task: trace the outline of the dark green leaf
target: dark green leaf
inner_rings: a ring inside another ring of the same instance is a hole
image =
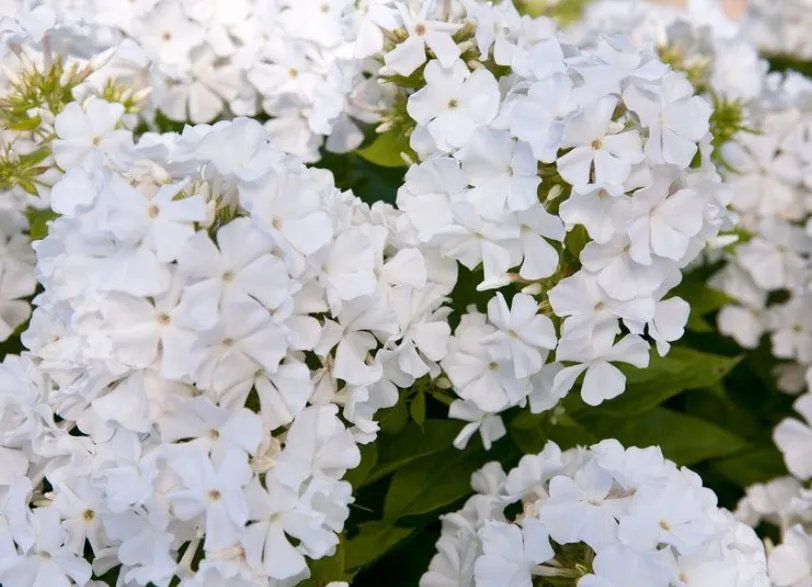
[[[511,442],[499,442],[489,451],[483,450],[481,443],[477,441],[472,443],[463,451],[451,447],[413,462],[399,469],[392,478],[384,503],[384,520],[394,521],[409,516],[416,516],[435,512],[463,498],[471,493],[471,475],[489,461],[498,460],[508,467],[519,456],[517,447]]]
[[[535,454],[541,452],[548,441],[553,441],[565,450],[577,446],[589,446],[599,441],[597,437],[567,415],[552,417],[549,412],[538,414],[533,414],[528,410],[522,410],[510,423],[508,429],[511,438],[525,454]]]
[[[344,479],[349,482],[353,487],[360,487],[367,481],[371,473],[374,469],[378,461],[377,443],[373,442],[365,445],[361,445],[360,449],[361,455],[361,461],[358,467],[347,472]]]
[[[421,458],[450,448],[454,439],[461,429],[461,423],[449,420],[429,419],[424,424],[422,428],[415,423],[409,423],[404,426],[398,435],[390,436],[381,435],[376,441],[378,452],[378,458],[376,466],[366,479],[365,483],[371,483]]]
[[[462,451],[452,447],[420,459],[398,470],[392,479],[384,504],[384,519],[392,523],[403,517],[430,513],[438,510],[452,503],[470,493],[471,474],[489,460],[486,452],[481,449],[474,451]]]
[[[345,543],[345,569],[352,571],[356,570],[375,561],[410,535],[415,530],[410,528],[400,528],[386,521],[372,521],[360,525],[358,534]]]
[[[672,295],[680,297],[690,304],[691,310],[686,328],[695,332],[711,332],[715,328],[703,317],[718,310],[727,304],[734,303],[734,300],[724,293],[707,286],[705,282],[709,277],[703,272],[689,275],[679,286],[672,291]]]
[[[600,439],[584,427],[568,417],[561,417],[555,425],[550,427],[549,439],[557,444],[563,450],[580,446],[590,446],[597,443]]]
[[[640,414],[655,407],[670,398],[686,390],[710,387],[724,378],[740,361],[741,357],[733,358],[701,352],[689,348],[674,346],[666,357],[653,356],[648,368],[641,369],[625,366],[621,367],[627,376],[627,384],[625,392],[620,396],[601,405],[597,410],[601,414],[627,417]]]
[[[308,562],[311,574],[310,578],[300,584],[303,587],[323,587],[334,581],[343,581],[352,577],[345,570],[345,547],[342,541],[338,546],[334,556],[317,560],[312,560]]]
[[[422,427],[426,420],[426,399],[425,394],[420,390],[411,400],[409,411],[412,419],[417,425]]]
[[[724,459],[713,462],[713,467],[728,479],[736,484],[743,489],[755,483],[762,483],[787,474],[782,455],[777,448],[771,446],[741,453]]]
[[[541,451],[549,438],[548,433],[549,418],[547,413],[533,414],[528,410],[524,409],[510,423],[508,429],[511,438],[525,454],[530,454],[537,453]]]
[[[812,76],[812,61],[803,61],[794,56],[788,55],[771,55],[768,60],[771,71],[796,71],[807,76]]]
[[[406,424],[408,420],[408,412],[406,404],[406,394],[402,393],[399,398],[397,404],[391,408],[385,410],[380,418],[379,423],[381,430],[387,434],[396,434],[400,432]]]
[[[616,438],[627,447],[634,446],[644,447],[659,445],[666,457],[673,460],[680,465],[689,465],[708,459],[732,455],[746,448],[747,444],[743,439],[715,425],[694,417],[661,407],[657,407],[637,417],[625,418],[611,418],[596,411],[585,411],[579,416],[579,420],[585,428],[605,438]]]

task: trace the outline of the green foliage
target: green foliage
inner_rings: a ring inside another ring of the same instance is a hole
[[[569,24],[578,20],[586,6],[591,0],[514,0],[514,4],[521,13],[534,17],[541,16],[548,16],[553,18],[563,25]]]
[[[328,169],[333,173],[338,188],[345,190],[351,190],[364,201],[370,204],[380,200],[394,205],[396,199],[398,188],[403,184],[406,167],[385,167],[368,161],[356,152],[344,154],[337,154],[324,151],[320,160],[315,166]]]
[[[29,233],[32,241],[40,240],[46,236],[48,228],[47,229],[48,222],[57,218],[58,214],[49,208],[43,210],[29,209],[26,214],[30,227]]]
[[[413,159],[413,154],[408,142],[404,136],[394,131],[389,131],[378,136],[370,146],[358,150],[357,154],[371,163],[381,167],[402,167],[406,166],[406,162],[401,154],[405,154]]]
[[[732,100],[726,97],[719,96],[711,91],[713,109],[710,119],[710,131],[713,138],[711,142],[714,150],[712,156],[714,163],[735,173],[735,168],[724,158],[721,152],[722,146],[731,141],[738,133],[755,133],[759,132],[745,125],[745,114],[740,99]]]
[[[637,446],[642,447],[660,445],[665,456],[680,465],[691,465],[709,459],[731,455],[744,449],[747,445],[746,441],[720,427],[695,417],[662,407],[656,407],[641,417],[632,418],[622,417],[611,418],[599,413],[588,411],[584,413],[582,420],[585,426],[604,438],[614,437],[626,446]]]
[[[359,466],[347,472],[345,479],[354,487],[360,487],[371,481],[370,477],[372,473],[376,468],[379,458],[377,443],[369,443],[360,447],[361,457],[361,462]]]
[[[346,547],[344,543],[340,543],[335,554],[331,557],[313,561],[309,565],[311,573],[311,577],[307,580],[301,583],[301,587],[324,587],[331,582],[336,581],[346,581],[352,579],[352,574],[347,572]]]
[[[772,71],[780,71],[782,72],[795,71],[808,77],[812,77],[812,61],[802,61],[793,56],[776,54],[768,57],[769,66]]]
[[[417,425],[422,427],[426,420],[426,396],[424,390],[419,390],[412,399],[409,408],[410,415],[412,419]]]
[[[409,464],[422,458],[449,448],[454,439],[461,429],[461,423],[444,419],[430,419],[421,426],[415,423],[406,424],[395,437],[382,437],[376,442],[378,446],[376,466],[365,481],[365,485],[388,475]]]
[[[580,254],[590,239],[586,230],[582,225],[576,225],[573,229],[568,232],[564,242],[566,251],[572,255],[576,259],[580,257]]]
[[[358,534],[348,540],[346,547],[346,569],[357,570],[369,564],[394,547],[415,531],[414,529],[399,527],[382,520],[361,524]]]
[[[690,389],[699,389],[711,387],[720,381],[741,361],[742,357],[732,358],[704,353],[688,348],[676,346],[665,357],[653,356],[648,368],[640,369],[623,365],[619,367],[627,376],[627,390],[619,397],[606,402],[594,411],[602,415],[620,417],[626,417],[640,415],[654,408],[674,396]]]
[[[670,292],[670,296],[683,298],[690,306],[690,314],[686,328],[690,331],[697,332],[713,332],[716,328],[706,319],[727,304],[734,303],[734,300],[722,292],[711,288],[707,284],[709,279],[721,268],[721,264],[716,263],[696,269],[683,277],[682,282]]]
[[[762,483],[786,474],[781,453],[774,447],[764,447],[745,452],[717,461],[714,466],[717,471],[741,488],[745,488],[756,483]]]
[[[49,68],[40,69],[32,63],[21,71],[15,79],[11,79],[9,90],[0,102],[0,126],[13,130],[33,130],[38,127],[41,121],[33,111],[44,106],[54,115],[58,115],[73,98],[73,90],[93,72],[89,67],[81,68],[76,64],[66,67],[60,58],[56,57]]]
[[[406,517],[432,513],[458,501],[470,493],[470,475],[492,458],[476,443],[472,443],[467,450],[461,451],[451,446],[430,455],[421,458],[399,469],[392,479],[384,504],[384,520],[394,522]]]
[[[406,394],[401,394],[396,405],[385,412],[379,420],[379,425],[383,433],[389,435],[395,435],[401,432],[401,431],[408,421],[409,416],[408,411]]]

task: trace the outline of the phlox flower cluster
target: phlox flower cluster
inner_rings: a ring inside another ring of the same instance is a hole
[[[616,440],[606,440],[588,449],[578,448],[562,451],[550,441],[539,455],[525,455],[516,467],[506,474],[499,463],[490,463],[471,477],[475,493],[458,512],[444,516],[436,553],[419,587],[458,585],[462,587],[529,587],[533,585],[558,585],[563,581],[579,587],[619,587],[638,584],[653,587],[712,585],[719,587],[768,586],[763,548],[754,531],[717,506],[715,493],[704,487],[696,474],[665,459],[657,447],[624,449]]]
[[[783,55],[805,60],[812,58],[812,43],[807,32],[812,22],[812,3],[808,0],[791,0],[775,3],[768,0],[749,0],[748,10],[742,20],[744,34],[765,53]]]
[[[747,236],[727,258],[726,266],[711,281],[712,286],[728,294],[736,302],[723,308],[718,317],[719,330],[732,337],[745,348],[756,348],[765,335],[769,337],[772,355],[786,362],[778,372],[780,388],[795,393],[804,387],[804,378],[812,361],[812,326],[809,322],[808,309],[812,303],[811,283],[812,225],[809,221],[812,181],[812,142],[810,138],[812,82],[798,76],[780,80],[773,91],[767,90],[760,110],[753,109],[758,133],[742,133],[721,150],[733,169],[728,180],[736,191],[733,206],[740,214],[740,226]]]
[[[718,97],[736,101],[745,129],[732,135],[719,149],[722,175],[734,194],[731,207],[737,214],[740,240],[724,258],[723,269],[710,280],[710,285],[728,295],[734,302],[723,307],[718,316],[718,329],[746,348],[756,348],[764,336],[768,336],[773,355],[786,363],[777,370],[778,386],[791,393],[801,390],[812,359],[809,318],[812,237],[810,197],[812,186],[812,142],[810,138],[812,82],[800,74],[765,73],[768,67],[741,31],[731,33],[725,26],[702,27],[687,13],[672,13],[669,17],[660,7],[651,7],[646,11],[651,21],[660,23],[660,29],[672,33],[660,39],[662,51],[676,56],[681,64],[703,79],[708,90]],[[655,38],[656,25],[649,25],[647,33],[649,39]]]
[[[582,43],[590,43],[601,34],[627,34],[637,46],[650,46],[671,66],[686,73],[697,88],[698,93],[715,96],[737,102],[748,110],[763,108],[759,103],[764,101],[768,65],[761,57],[757,47],[742,35],[741,24],[727,16],[720,0],[690,0],[682,8],[674,3],[661,3],[656,1],[614,0],[597,0],[586,7],[582,19],[566,29],[567,38]]]
[[[648,365],[651,341],[663,355],[682,334],[690,309],[685,301],[667,294],[681,279],[681,271],[729,221],[726,209],[730,195],[710,159],[709,102],[698,96],[684,74],[670,69],[650,50],[636,48],[626,36],[605,36],[591,49],[563,42],[550,19],[521,17],[510,1],[491,5],[466,2],[461,16],[448,22],[424,11],[412,13],[408,37],[384,55],[383,77],[404,89],[393,100],[403,108],[389,122],[393,125],[411,122],[412,163],[396,201],[419,247],[457,261],[475,275],[473,286],[486,294],[480,311],[472,309],[463,315],[440,364],[459,399],[451,407],[451,415],[472,422],[456,443],[461,446],[479,427],[487,445],[505,432],[497,414],[511,407],[529,404],[534,413],[550,409],[582,378],[581,397],[592,406],[623,393],[626,378],[615,364]]]
[[[347,0],[288,0],[268,2],[252,0],[87,0],[76,5],[60,0],[51,4],[79,27],[101,47],[122,43],[137,47],[150,61],[144,75],[153,89],[151,106],[170,120],[203,123],[235,116],[266,117],[266,129],[279,147],[308,161],[318,160],[321,146],[340,153],[356,148],[364,138],[356,122],[375,122],[379,101],[384,97],[364,59],[382,48],[384,38],[376,23],[380,21],[391,29],[399,27],[397,12],[387,3],[371,0],[358,3]]]
[[[35,243],[38,280],[44,288],[23,341],[29,350],[22,357],[8,356],[0,369],[2,458],[0,492],[5,519],[0,583],[7,587],[29,587],[33,576],[49,576],[49,585],[86,584],[90,577],[120,566],[119,580],[128,585],[167,585],[177,576],[184,587],[295,584],[310,574],[306,560],[333,555],[352,501],[352,487],[341,477],[360,462],[358,444],[376,438],[375,412],[398,401],[397,385],[411,386],[415,369],[439,370],[429,357],[439,355],[448,326],[439,307],[455,278],[456,266],[403,244],[394,230],[394,209],[379,204],[371,208],[335,187],[330,172],[308,167],[270,144],[262,124],[248,118],[186,128],[182,134],[144,135],[138,143],[123,142],[109,149],[116,124],[95,140],[90,117],[116,118],[117,106],[98,99],[69,107],[56,117],[54,147],[67,174],[52,188],[51,207],[61,216],[50,223],[47,237]],[[82,557],[88,547],[93,568]]]
[[[607,24],[606,15],[614,14],[612,30],[628,31],[639,42],[656,42],[661,54],[667,55],[703,82],[707,90],[720,97],[737,100],[748,131],[738,132],[721,147],[722,173],[734,192],[732,207],[736,212],[745,238],[721,258],[725,265],[710,283],[736,301],[724,307],[719,314],[719,329],[747,348],[755,348],[767,333],[774,356],[790,361],[777,371],[779,387],[789,392],[802,389],[809,364],[805,323],[809,292],[810,234],[807,229],[809,214],[809,80],[797,74],[765,74],[766,67],[741,31],[731,31],[724,21],[705,23],[698,14],[641,3],[631,15],[621,9],[625,2],[599,2],[587,13],[591,34]],[[736,517],[754,527],[761,524],[776,525],[780,539],[778,545],[766,540],[770,583],[778,587],[812,586],[812,535],[809,530],[812,519],[812,502],[807,485],[812,473],[809,451],[812,446],[812,397],[808,392],[797,399],[794,406],[803,419],[787,418],[777,425],[773,436],[791,475],[749,487],[736,512]],[[719,261],[719,255],[710,255],[709,261]]]
[[[812,160],[811,124],[812,82],[800,74],[767,73],[767,63],[758,56],[757,49],[732,22],[722,19],[706,25],[695,13],[639,2],[631,13],[621,10],[630,3],[620,0],[607,0],[594,4],[577,34],[593,35],[607,25],[612,31],[629,31],[638,43],[657,43],[658,51],[687,71],[717,101],[726,100],[738,110],[740,131],[731,134],[718,150],[721,173],[734,195],[730,206],[737,214],[739,236],[720,241],[721,245],[739,240],[723,257],[723,268],[710,280],[710,285],[728,295],[732,302],[723,307],[718,316],[718,329],[746,348],[756,348],[765,335],[769,337],[774,357],[788,362],[777,371],[779,387],[793,393],[803,388],[805,374],[812,361],[812,340],[807,322],[809,315],[812,236],[809,219]],[[719,254],[708,257],[711,262],[719,261]]]
[[[812,459],[809,452],[812,448],[812,393],[807,392],[797,398],[793,406],[798,415],[783,419],[773,431],[773,440],[783,456],[789,475],[749,487],[744,498],[740,501],[736,514],[738,518],[754,527],[765,524],[777,527],[779,538],[777,545],[766,539],[770,582],[776,587],[804,587],[812,585],[812,493],[809,482],[812,477]]]
[[[16,17],[10,15],[0,16],[0,341],[4,341],[29,318],[31,311],[28,299],[35,292],[34,253],[30,246],[28,211],[47,209],[53,184],[62,176],[63,151],[54,148],[52,142],[56,133],[55,118],[65,108],[79,108],[76,103],[66,103],[74,100],[83,101],[102,94],[117,102],[113,108],[119,113],[112,119],[94,110],[89,122],[91,126],[85,140],[92,141],[94,135],[108,134],[109,141],[98,150],[100,154],[113,143],[131,140],[129,131],[120,130],[110,133],[113,124],[132,124],[138,104],[146,92],[112,80],[119,70],[119,63],[113,51],[87,56],[82,41],[74,37],[70,28],[59,24],[50,10],[41,7]]]
[[[754,527],[764,524],[777,527],[779,539],[778,545],[766,539],[768,567],[771,584],[777,587],[806,587],[812,585],[812,495],[809,489],[809,481],[812,476],[812,462],[808,452],[812,446],[812,394],[807,393],[797,399],[794,406],[803,419],[787,418],[780,422],[774,431],[774,441],[782,453],[790,475],[748,487],[745,496],[738,505],[735,517]]]
[[[809,377],[810,356],[807,330],[810,274],[809,185],[810,155],[809,130],[810,80],[798,74],[765,74],[766,64],[758,59],[744,28],[731,30],[723,20],[707,25],[699,14],[640,3],[632,15],[620,9],[626,2],[606,1],[595,4],[586,19],[592,34],[607,24],[606,16],[614,13],[613,30],[627,30],[641,42],[656,42],[662,54],[668,54],[705,83],[709,92],[738,101],[748,131],[738,132],[721,146],[722,173],[734,192],[732,208],[736,211],[744,238],[722,257],[724,267],[710,282],[736,302],[725,306],[719,314],[718,328],[746,348],[756,348],[766,333],[775,357],[790,361],[777,369],[778,384],[784,391],[798,392]],[[812,535],[809,530],[812,519],[812,498],[807,487],[812,474],[812,427],[812,395],[805,393],[793,405],[802,419],[785,418],[772,434],[791,475],[749,487],[735,515],[753,527],[764,524],[777,525],[781,542],[775,546],[767,539],[770,584],[780,587],[812,586]],[[719,261],[718,254],[708,260]]]

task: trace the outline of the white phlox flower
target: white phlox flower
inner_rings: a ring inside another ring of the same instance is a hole
[[[473,483],[476,493],[460,511],[445,516],[437,552],[420,582],[421,587],[436,587],[453,584],[468,587],[528,587],[538,578],[566,578],[581,587],[621,587],[639,585],[666,587],[674,584],[767,587],[767,561],[754,532],[716,504],[716,496],[690,471],[664,459],[657,447],[624,449],[616,440],[606,440],[597,445],[562,452],[551,441],[539,455],[526,455],[506,476],[499,463],[491,463],[473,476],[476,480],[488,478],[489,483]],[[783,571],[788,578],[808,572],[809,550],[808,537],[774,550],[770,564],[788,561]],[[786,582],[780,585],[798,585],[802,583]]]

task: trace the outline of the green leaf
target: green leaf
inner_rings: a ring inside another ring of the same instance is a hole
[[[477,291],[477,287],[483,280],[483,272],[481,266],[476,268],[472,271],[459,264],[457,266],[458,273],[456,283],[453,290],[450,295],[451,300],[450,304],[454,312],[450,319],[452,327],[455,329],[461,316],[467,312],[468,306],[474,305],[481,311],[485,310],[490,297],[490,293]]]
[[[708,332],[715,331],[713,327],[704,317],[735,301],[723,292],[708,287],[705,282],[708,276],[698,272],[688,276],[679,286],[672,291],[673,295],[682,298],[691,306],[691,310],[686,328],[695,332]]]
[[[626,391],[620,396],[604,403],[595,410],[602,414],[627,417],[640,414],[655,407],[670,398],[686,390],[710,387],[720,381],[741,361],[742,357],[728,357],[701,352],[685,347],[674,346],[666,357],[653,356],[648,367],[643,369],[621,366],[627,377]]]
[[[685,327],[688,331],[700,333],[705,333],[714,332],[714,328],[712,324],[693,310],[690,313]]]
[[[378,456],[376,465],[363,484],[369,484],[405,466],[426,456],[448,449],[461,429],[461,423],[449,420],[430,419],[424,423],[422,428],[415,423],[410,422],[403,427],[399,434],[392,436],[381,435],[376,441]]]
[[[599,442],[600,439],[584,427],[570,418],[565,416],[558,419],[557,425],[550,427],[549,439],[554,442],[563,450],[580,446],[590,446]]]
[[[33,117],[27,118],[8,123],[8,129],[14,131],[31,131],[39,127],[41,123],[41,119],[37,116]]]
[[[566,250],[570,252],[576,259],[580,258],[580,254],[590,239],[586,230],[582,225],[576,225],[573,229],[568,232],[564,242]]]
[[[31,240],[41,240],[46,236],[48,231],[47,224],[50,221],[56,219],[59,215],[50,209],[38,210],[32,210],[27,213],[30,227],[30,234]]]
[[[347,481],[354,487],[360,487],[367,481],[371,473],[375,467],[378,461],[378,452],[376,442],[360,446],[361,461],[358,467],[347,472],[344,478]]]
[[[357,153],[366,160],[376,165],[383,167],[404,167],[408,165],[401,155],[402,152],[412,156],[413,152],[409,145],[408,140],[403,137],[399,134],[394,132],[386,132],[377,136],[372,144],[367,147],[358,150]]]
[[[29,194],[33,196],[38,196],[38,191],[35,183],[28,179],[24,178],[17,178],[15,181],[18,187],[19,187]]]
[[[379,426],[384,433],[392,435],[399,433],[407,423],[408,419],[408,412],[406,404],[406,393],[400,395],[396,405],[385,410],[379,421]]]
[[[323,587],[333,581],[343,581],[352,577],[345,570],[345,547],[343,542],[340,542],[337,547],[336,553],[331,557],[307,561],[311,574],[310,578],[299,584],[303,587]]]
[[[533,414],[528,410],[523,410],[517,416],[513,418],[508,427],[510,437],[519,448],[526,454],[535,454],[541,452],[548,441],[553,441],[564,450],[578,446],[589,446],[601,440],[567,415],[553,417],[549,411],[539,414]]]
[[[45,146],[28,153],[19,156],[20,163],[27,168],[43,162],[51,153],[51,149],[49,146]]]
[[[585,7],[591,0],[560,0],[558,3],[554,4],[550,11],[552,17],[557,21],[563,25],[570,24],[579,20]]]
[[[589,3],[590,0],[513,0],[519,12],[533,17],[544,16],[548,16],[553,18],[562,24],[568,24],[576,21],[580,18],[585,6]]]
[[[528,410],[524,409],[509,423],[508,430],[510,437],[525,454],[532,454],[540,452],[549,439],[548,431],[549,419],[547,413],[533,414]]]
[[[417,529],[397,527],[386,521],[377,520],[360,524],[358,534],[345,542],[345,566],[347,570],[353,571],[365,566],[378,559],[405,539]]]
[[[812,61],[803,61],[798,59],[794,56],[788,55],[782,55],[771,55],[768,60],[771,71],[796,71],[807,76],[812,76]]]
[[[411,401],[409,410],[412,419],[417,425],[422,427],[426,420],[426,401],[425,394],[420,390],[413,398]]]
[[[404,517],[436,512],[471,493],[471,475],[489,461],[498,460],[507,465],[517,451],[516,447],[511,443],[499,443],[490,451],[484,451],[480,442],[472,443],[463,451],[451,447],[413,462],[398,470],[392,478],[384,503],[384,519],[393,522]]]
[[[616,438],[627,447],[634,446],[643,447],[659,445],[666,457],[673,460],[680,465],[690,465],[708,459],[732,455],[745,449],[748,445],[743,439],[715,425],[700,419],[661,407],[657,407],[637,417],[623,417],[611,418],[596,411],[584,411],[579,418],[579,422],[586,428],[606,438]]]
[[[756,483],[762,483],[787,474],[782,455],[774,445],[746,452],[713,462],[713,467],[725,477],[740,487],[745,488]]]

